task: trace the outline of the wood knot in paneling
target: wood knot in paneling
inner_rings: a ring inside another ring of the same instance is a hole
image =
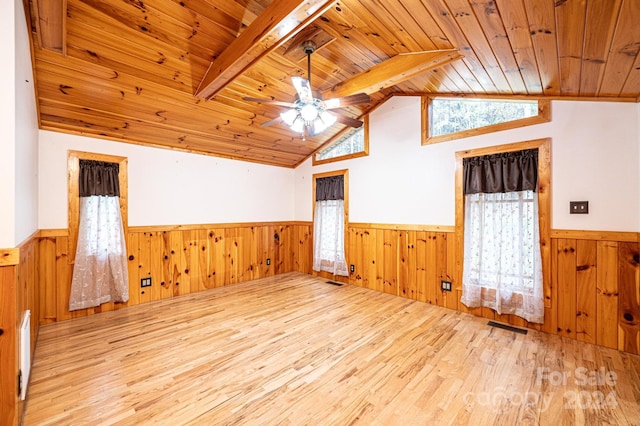
[[[630,325],[634,325],[638,324],[638,320],[635,318],[633,314],[629,312],[625,312],[622,316],[623,320]]]

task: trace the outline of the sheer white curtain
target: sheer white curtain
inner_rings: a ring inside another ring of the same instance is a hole
[[[120,207],[119,164],[113,163],[81,159],[79,163],[79,189],[80,201],[78,238],[69,304],[69,311],[97,306],[107,302],[126,302],[129,297],[128,271],[125,239]]]
[[[129,298],[126,247],[120,209],[119,197],[98,196],[80,197],[80,214],[78,242],[73,273],[69,310],[74,310],[98,306],[103,303],[110,302],[125,302]]]
[[[335,275],[348,276],[349,274],[345,258],[344,241],[344,200],[326,200],[322,201],[316,201],[314,220],[314,250],[313,269],[317,271],[324,271],[329,272]]]
[[[500,193],[478,193],[465,195],[464,242],[463,293],[461,300],[468,307],[487,307],[493,309],[500,314],[514,314],[534,323],[544,323],[543,285],[539,236],[538,205],[537,193],[531,190]]]

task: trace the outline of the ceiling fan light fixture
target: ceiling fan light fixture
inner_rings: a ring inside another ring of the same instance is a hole
[[[320,113],[319,109],[316,105],[307,103],[300,108],[300,114],[303,120],[307,123],[311,123],[315,121],[319,117]]]
[[[295,122],[297,117],[298,117],[298,113],[296,109],[289,109],[289,110],[282,112],[280,115],[281,118],[286,125],[290,127],[293,126],[294,122]]]
[[[322,132],[333,125],[337,121],[337,117],[333,114],[327,111],[322,111],[319,115],[318,119],[313,123],[314,129],[314,134],[318,134]]]
[[[303,133],[304,131],[305,124],[301,117],[297,116],[293,123],[289,126],[291,130],[297,133]]]

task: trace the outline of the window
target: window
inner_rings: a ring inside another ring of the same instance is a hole
[[[462,303],[471,308],[482,307],[491,308],[499,314],[513,314],[535,323],[544,323],[544,308],[549,299],[548,263],[549,163],[549,140],[543,140],[464,152],[457,155],[459,170],[456,177],[456,231],[460,241],[459,250],[463,251]]]
[[[525,99],[517,100],[501,98],[497,99],[465,98],[441,97],[435,98],[423,97],[423,144],[429,144],[524,126],[550,121],[550,104],[548,100]]]
[[[349,275],[346,261],[344,244],[345,238],[345,231],[348,214],[347,170],[314,175],[314,238],[313,269],[318,272],[323,271],[336,275],[345,276]]]
[[[360,128],[347,130],[338,135],[334,140],[330,141],[327,147],[322,149],[314,155],[312,161],[314,165],[354,158],[368,155],[369,150],[368,123],[368,116],[364,116],[364,124]]]
[[[68,253],[69,263],[74,263],[76,250],[79,225],[79,205],[80,207],[79,185],[80,159],[110,162],[119,164],[119,170],[118,174],[120,189],[120,210],[125,234],[127,230],[128,218],[128,159],[124,157],[77,151],[69,151],[68,158],[68,230],[69,234],[68,241]]]
[[[69,259],[74,265],[69,300],[69,311],[97,306],[107,302],[127,302],[129,291],[125,234],[127,219],[127,158],[104,155],[71,151],[68,158],[69,194]]]

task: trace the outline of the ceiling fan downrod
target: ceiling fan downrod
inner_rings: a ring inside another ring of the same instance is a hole
[[[312,40],[306,40],[306,41],[302,43],[302,48],[303,52],[307,55],[307,69],[308,73],[307,76],[307,80],[309,81],[309,85],[311,88],[311,54],[312,54],[316,51],[317,47],[316,43]]]

